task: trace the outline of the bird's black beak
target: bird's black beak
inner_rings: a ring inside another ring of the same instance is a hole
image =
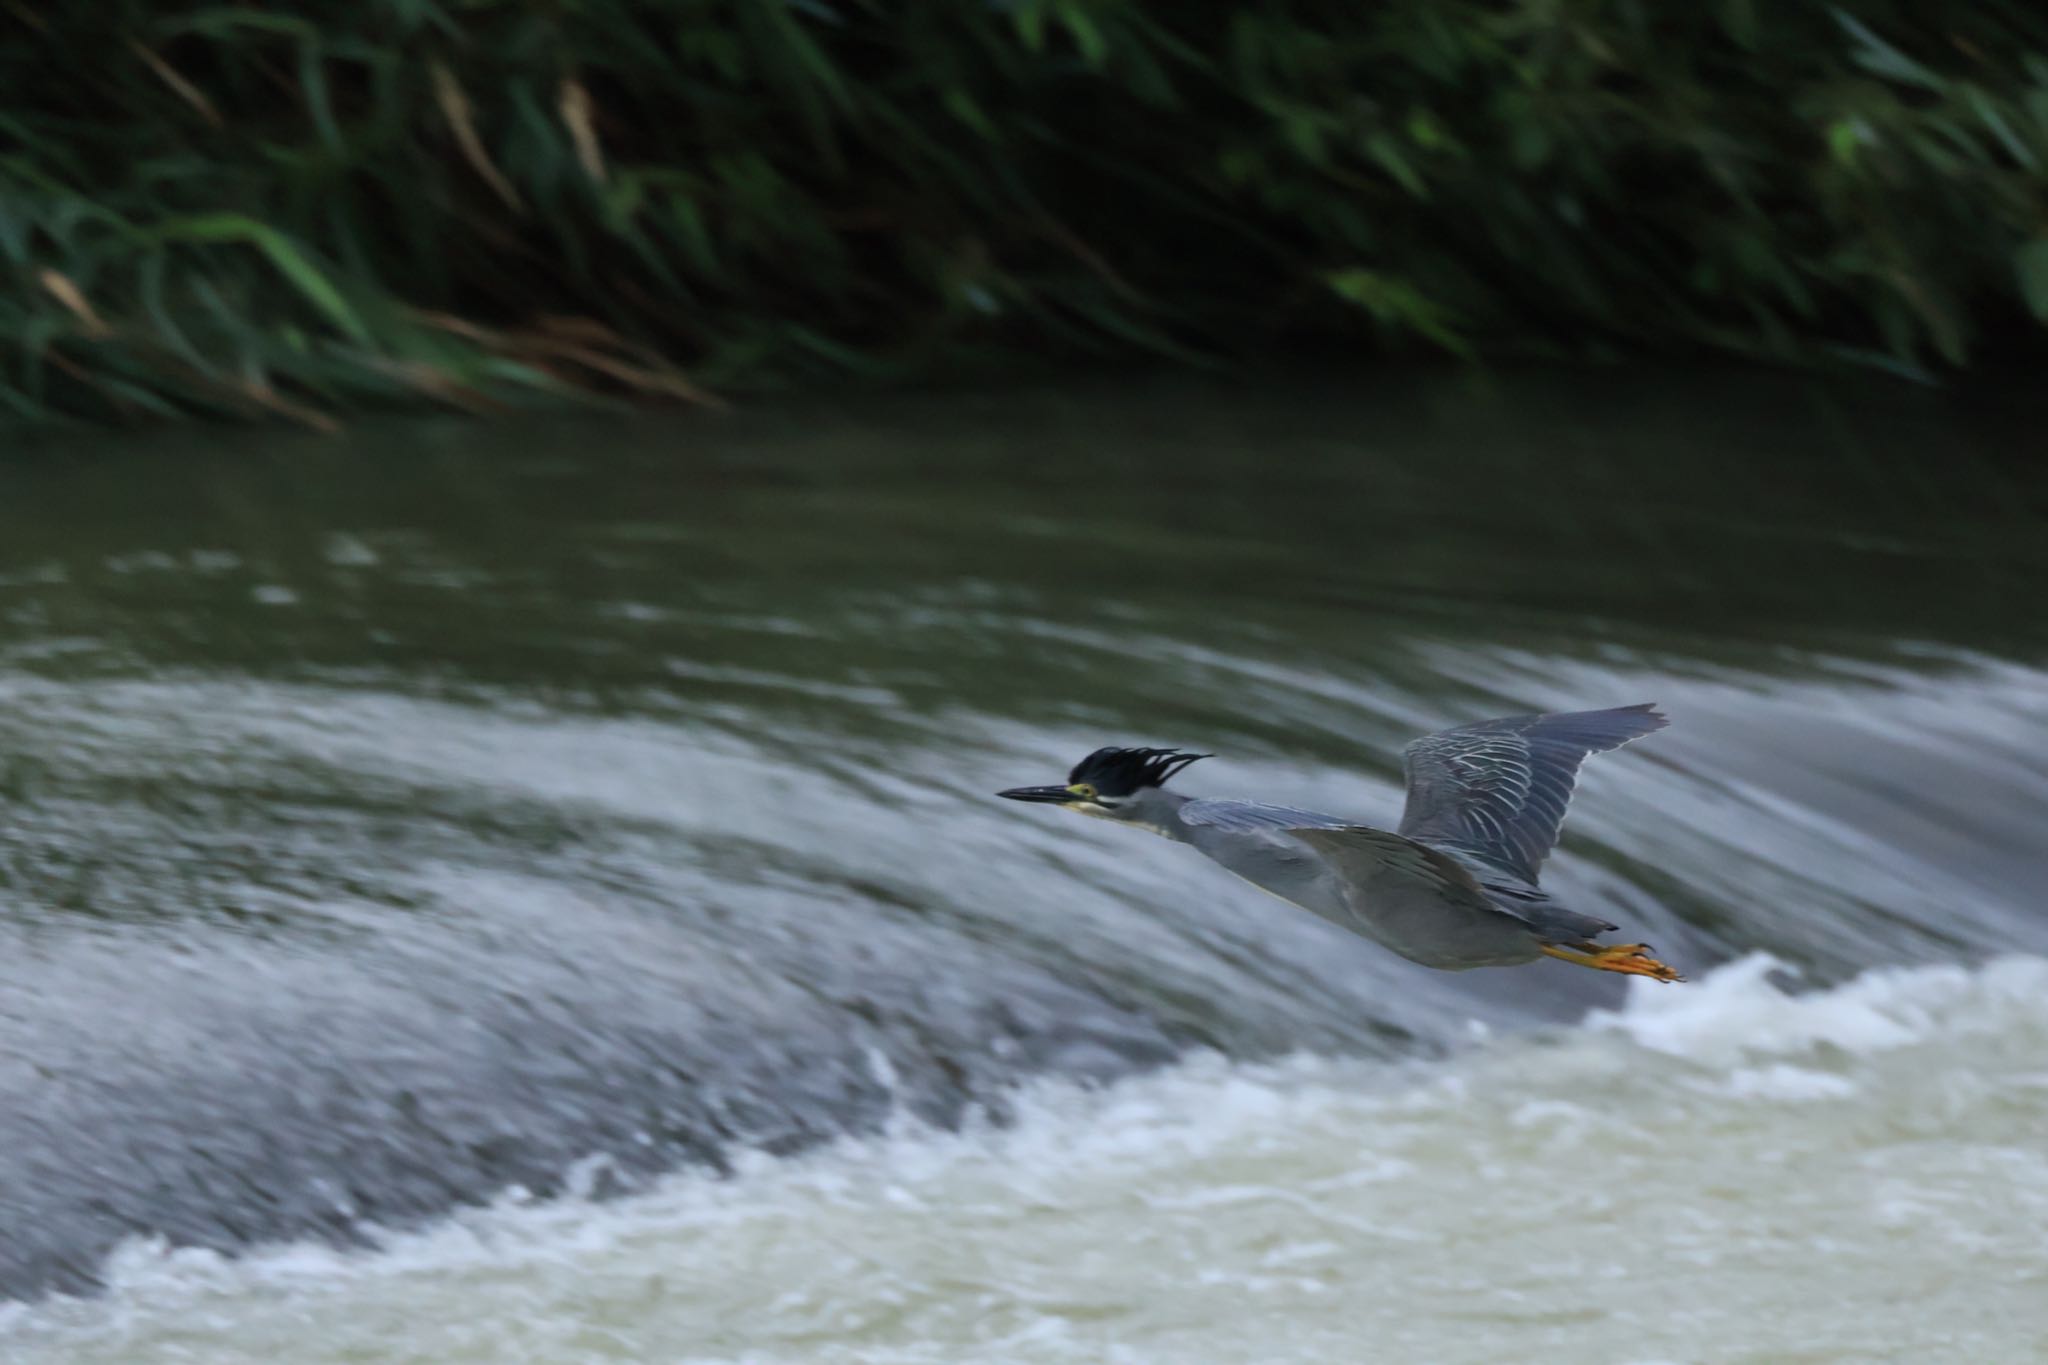
[[[1016,787],[996,793],[1001,798],[1033,803],[1062,804],[1075,800],[1074,793],[1063,786]]]

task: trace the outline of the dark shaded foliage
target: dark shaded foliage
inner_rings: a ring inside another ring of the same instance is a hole
[[[2034,338],[2048,308],[2048,13],[2034,1],[1658,4],[1651,0],[1313,0],[1227,5],[1200,0],[438,0],[22,3],[0,10],[0,242],[11,284],[0,298],[0,401],[20,416],[281,413],[312,422],[351,404],[415,398],[486,407],[527,394],[618,392],[679,398],[821,370],[919,374],[987,348],[1230,357],[1287,337],[1472,354],[1706,348],[1787,360],[1862,359],[1909,368],[1962,366],[1997,341]]]

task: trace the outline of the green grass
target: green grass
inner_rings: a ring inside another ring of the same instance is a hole
[[[0,5],[0,246],[12,279],[0,298],[0,408],[22,419],[280,416],[319,425],[354,407],[420,402],[479,408],[607,395],[684,401],[822,374],[916,377],[1013,354],[1230,360],[1285,343],[1457,356],[1716,351],[1797,363],[1873,363],[1925,374],[2040,341],[2048,310],[2048,8],[2015,0],[1937,6],[1858,0],[1835,6],[1743,0],[1325,0],[1226,5],[1197,0],[272,0],[260,5],[125,1],[64,5]]]

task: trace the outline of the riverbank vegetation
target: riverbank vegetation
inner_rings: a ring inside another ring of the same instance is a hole
[[[1283,344],[1455,357],[1709,351],[1798,363],[1871,363],[1932,374],[2040,341],[2048,314],[2048,11],[2029,0],[1769,4],[1759,0],[1408,0],[1222,4],[1209,0],[404,0],[39,4],[0,10],[0,245],[12,280],[0,297],[0,407],[19,419],[280,416],[320,426],[349,408],[423,401],[479,409],[584,394],[713,403],[714,395],[826,375],[923,378],[1019,355],[1226,362]]]

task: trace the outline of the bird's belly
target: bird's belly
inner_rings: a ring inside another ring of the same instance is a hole
[[[1438,970],[1461,970],[1486,966],[1515,965],[1537,960],[1541,950],[1526,926],[1505,913],[1496,921],[1465,917],[1445,909],[1443,921],[1413,921],[1372,916],[1368,907],[1353,908],[1335,879],[1325,870],[1300,871],[1284,866],[1232,874],[1271,896],[1308,911],[1345,930],[1368,939],[1406,959]]]
[[[1356,914],[1346,902],[1341,889],[1328,874],[1320,872],[1311,876],[1289,877],[1264,877],[1252,874],[1233,873],[1242,881],[1289,905],[1305,910],[1348,932],[1366,938],[1399,955],[1434,967],[1440,963],[1418,955],[1396,935],[1384,932],[1383,927],[1370,918]]]
[[[1344,905],[1336,887],[1326,875],[1311,877],[1274,877],[1232,872],[1238,879],[1275,898],[1356,932],[1358,927]]]

